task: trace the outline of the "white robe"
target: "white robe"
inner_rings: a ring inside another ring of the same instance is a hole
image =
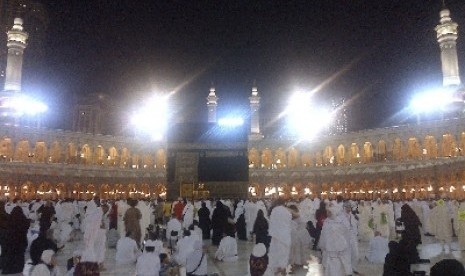
[[[177,246],[175,260],[176,258],[177,263],[182,265],[185,266],[187,257],[193,250],[194,243],[196,240],[196,238],[192,236],[185,236],[177,242]]]
[[[394,213],[395,219],[397,219],[401,217],[401,207],[405,204],[401,201],[395,201],[393,204],[394,209]]]
[[[240,202],[238,202],[235,212],[234,217],[234,222],[237,223],[237,221],[241,215],[245,212],[244,208],[243,203],[241,200]]]
[[[98,258],[95,245],[97,240],[101,238],[100,233],[100,229],[102,218],[103,213],[101,208],[96,206],[94,202],[90,201],[88,204],[85,220],[85,227],[83,241],[84,239],[84,250],[82,254],[82,261],[97,262],[97,258]]]
[[[465,202],[462,202],[460,205],[457,216],[455,220],[456,230],[458,232],[456,232],[458,239],[459,250],[464,251],[465,249]]]
[[[226,237],[223,237],[215,254],[215,259],[226,262],[234,262],[238,260],[237,251],[237,242],[235,238],[228,236],[224,236]]]
[[[194,224],[193,223],[194,215],[194,207],[189,201],[185,206],[182,213],[183,215],[183,220],[182,224],[183,228],[188,229],[190,225]]]
[[[34,267],[29,275],[32,276],[52,276],[50,269],[45,264],[41,263],[34,266]]]
[[[302,222],[300,218],[297,218],[292,220],[291,225],[291,250],[290,252],[289,263],[293,265],[304,265],[305,260],[304,251],[304,247],[305,243],[302,240],[301,236],[300,231],[303,227]]]
[[[118,264],[131,264],[135,263],[139,254],[139,250],[136,241],[128,237],[124,237],[119,240],[117,244],[117,248],[116,252],[115,259]]]
[[[151,211],[150,206],[144,201],[138,201],[138,204],[136,208],[138,208],[140,211],[142,215],[142,217],[139,221],[141,229],[141,239],[144,239],[145,235],[146,235],[147,229],[150,223],[150,219]]]
[[[375,204],[373,207],[373,217],[375,228],[375,230],[380,232],[383,237],[389,238],[390,234],[390,221],[388,209],[388,205],[386,204],[380,203],[382,204]],[[385,220],[384,221],[383,216],[385,216]]]
[[[282,206],[277,206],[273,208],[270,216],[269,231],[269,235],[271,236],[271,240],[269,252],[269,262],[268,267],[270,271],[274,272],[278,269],[286,268],[289,263],[289,259],[291,247],[291,228],[292,216],[290,211],[286,207]]]
[[[178,233],[177,239],[179,239],[180,236],[181,238],[182,232],[181,234],[182,227],[181,222],[176,218],[172,218],[168,221],[167,225],[166,238],[169,242],[171,236],[171,232],[173,231],[177,231]]]
[[[388,244],[389,242],[387,238],[380,236],[375,236],[375,237],[371,239],[369,245],[367,258],[369,262],[377,264],[382,264],[385,262],[385,258],[389,250]]]
[[[253,231],[253,227],[257,216],[258,208],[256,204],[250,201],[247,201],[244,206],[245,212],[245,218],[247,234],[248,239],[250,237],[250,233]]]
[[[202,248],[198,241],[194,246],[193,252],[192,252],[187,256],[185,268],[186,268],[186,272],[195,272],[192,274],[199,275],[208,275],[207,256],[209,254],[205,254],[202,252]]]
[[[129,206],[125,201],[121,200],[120,199],[117,203],[116,201],[117,207],[117,216],[118,214],[117,221],[117,227],[119,234],[120,237],[125,237],[126,235],[125,230],[123,217],[129,207]]]
[[[351,263],[352,269],[356,271],[359,257],[359,253],[358,232],[358,223],[353,214],[351,213],[346,213],[345,211],[340,214],[343,218],[343,222],[345,225],[350,231],[349,241],[351,257]]]
[[[446,205],[441,206],[437,205],[432,211],[431,216],[432,231],[436,239],[443,242],[450,243],[452,239],[452,228],[448,209]]]
[[[136,276],[157,276],[159,275],[160,265],[160,260],[159,255],[155,252],[145,252],[137,258],[136,269]]]
[[[372,206],[365,206],[359,205],[358,209],[359,213],[358,215],[359,219],[359,225],[358,232],[360,240],[366,242],[370,241],[370,239],[374,237],[374,234],[373,229],[370,228],[369,223],[372,218],[371,207]]]
[[[430,210],[428,202],[422,202],[421,209],[422,207],[422,226],[424,233],[430,233],[431,229],[430,216],[431,210]]]
[[[348,275],[352,274],[350,244],[350,230],[343,224],[341,217],[334,218],[329,218],[325,220],[320,237],[319,246],[322,251],[322,263],[325,270],[325,276],[335,276]]]
[[[306,223],[306,222],[311,221],[315,224],[316,222],[314,216],[315,211],[313,209],[313,203],[310,198],[305,198],[303,201],[302,200],[298,206],[298,207],[301,220]],[[313,213],[313,217],[312,215]]]

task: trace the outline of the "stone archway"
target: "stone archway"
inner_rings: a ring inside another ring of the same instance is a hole
[[[100,187],[100,192],[99,194],[101,199],[106,200],[108,200],[112,198],[112,190],[109,184],[102,184]]]
[[[67,186],[66,184],[61,182],[62,183],[58,183],[55,187],[56,192],[59,199],[64,199],[68,197],[68,193]]]
[[[165,198],[166,198],[167,189],[165,185],[161,184],[156,184],[155,187],[155,193],[158,197]]]
[[[37,191],[37,197],[43,200],[46,199],[52,199],[52,188],[53,188],[51,184],[47,182],[43,182],[38,186]]]
[[[36,198],[36,190],[33,183],[30,181],[26,181],[21,185],[20,194],[20,198],[23,200],[31,200]]]

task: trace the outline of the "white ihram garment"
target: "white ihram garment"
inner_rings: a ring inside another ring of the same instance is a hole
[[[276,206],[272,211],[270,217],[269,235],[271,236],[271,240],[269,252],[269,262],[267,270],[273,273],[278,269],[286,268],[289,263],[289,259],[291,247],[291,230],[292,214],[286,207],[282,206]]]
[[[383,264],[385,262],[385,258],[389,251],[388,243],[389,243],[388,239],[381,236],[376,236],[370,240],[369,247],[367,258],[371,263],[379,264]]]
[[[235,238],[228,236],[224,236],[226,237],[223,237],[215,254],[215,259],[226,262],[234,262],[238,260],[237,251],[237,242]]]
[[[325,270],[325,276],[337,276],[350,275],[352,274],[350,245],[350,230],[343,224],[341,217],[335,217],[337,218],[330,217],[324,221],[319,243],[319,246],[322,250],[322,263]]]

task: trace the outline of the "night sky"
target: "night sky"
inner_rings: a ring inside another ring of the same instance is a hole
[[[406,113],[401,111],[415,92],[442,85],[440,54],[434,29],[438,22],[442,1],[420,0],[397,1],[389,0],[265,1],[138,1],[69,0],[65,1],[46,1],[50,22],[47,37],[47,54],[43,64],[24,73],[24,88],[33,89],[50,103],[49,126],[70,128],[63,125],[73,98],[94,93],[105,93],[118,104],[120,120],[152,91],[178,91],[173,99],[184,118],[192,120],[206,120],[206,98],[211,82],[214,82],[219,98],[219,113],[247,111],[252,83],[256,80],[262,99],[262,111],[279,113],[290,94],[296,89],[311,91],[327,79],[336,76],[315,95],[315,100],[328,103],[331,97],[345,97],[349,102],[350,130],[396,125],[408,122]],[[465,5],[462,1],[450,0],[445,2],[451,11],[452,19],[458,23],[460,32],[458,42],[459,62],[465,62]]]

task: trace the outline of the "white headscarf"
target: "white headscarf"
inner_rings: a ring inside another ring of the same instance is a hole
[[[54,251],[49,249],[47,250],[45,250],[42,252],[41,259],[45,264],[49,265],[51,264],[52,256],[54,255]]]
[[[264,256],[266,253],[266,248],[264,244],[262,243],[257,243],[253,248],[252,255],[259,258]]]

